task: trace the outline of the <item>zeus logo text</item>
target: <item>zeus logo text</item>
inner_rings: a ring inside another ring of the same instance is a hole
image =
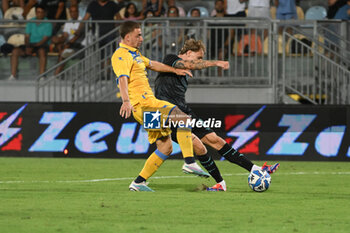
[[[115,123],[109,123],[102,121],[97,121],[89,122],[79,125],[79,118],[77,112],[69,111],[61,111],[59,112],[44,112],[40,115],[40,119],[35,121],[35,124],[44,125],[44,130],[40,131],[40,135],[31,140],[25,150],[31,152],[62,152],[68,147],[72,146],[82,153],[89,154],[95,154],[114,151],[118,154],[145,154],[149,153],[150,146],[148,140],[147,132],[135,122],[120,123],[115,129]],[[312,137],[308,137],[308,129],[311,125],[315,125],[322,117],[315,114],[287,114],[283,113],[274,120],[274,125],[284,130],[268,145],[265,144],[263,153],[270,155],[302,156],[310,149],[324,157],[337,157],[340,153],[350,157],[350,149],[348,144],[344,145],[347,128],[345,124],[336,124],[326,125],[312,134]],[[234,122],[226,131],[226,135],[232,141],[235,148],[240,150],[250,143],[255,142],[258,144],[257,137],[264,137],[264,133],[260,132],[262,113],[268,109],[264,106],[247,116],[241,115],[235,115]],[[9,145],[11,141],[25,130],[21,125],[15,123],[26,111],[27,105],[23,105],[22,107],[0,119],[0,150]],[[174,144],[173,149],[173,153],[177,153],[181,151],[178,146]],[[30,133],[22,135],[25,137],[30,137]],[[65,136],[65,132],[69,132],[69,136]],[[109,140],[113,135],[113,143]],[[22,118],[26,121],[26,116]]]

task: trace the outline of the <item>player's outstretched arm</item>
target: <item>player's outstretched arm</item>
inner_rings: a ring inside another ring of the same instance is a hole
[[[226,70],[227,69],[229,69],[229,63],[228,61],[210,60],[205,60],[199,59],[201,60],[179,60],[172,66],[176,68],[183,69],[198,70],[210,67],[220,67]]]
[[[150,65],[148,68],[154,71],[161,72],[165,72],[174,73],[181,76],[190,75],[188,76],[193,77],[192,73],[188,70],[184,68],[182,68],[172,67],[157,61],[152,61],[151,60]]]
[[[131,115],[131,111],[135,111],[132,105],[131,105],[128,93],[128,81],[126,76],[123,76],[119,78],[119,86],[120,92],[122,99],[123,102],[121,107],[120,109],[120,113],[121,117],[125,117],[126,120]]]

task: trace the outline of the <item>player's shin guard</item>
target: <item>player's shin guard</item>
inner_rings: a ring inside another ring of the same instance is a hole
[[[153,175],[162,164],[168,157],[162,153],[157,149],[150,155],[145,164],[139,175],[140,176],[146,180]],[[135,180],[136,182],[138,181],[136,180]]]
[[[183,156],[185,159],[189,157],[194,157],[193,152],[192,133],[191,129],[189,128],[178,128],[176,136],[177,136],[177,140],[182,152]]]
[[[223,179],[220,173],[220,172],[211,156],[210,156],[207,154],[203,155],[197,155],[197,157],[201,164],[215,180],[218,184],[219,183],[224,180]]]
[[[218,152],[219,152],[219,154],[229,161],[238,165],[244,168],[248,171],[250,172],[254,164],[247,158],[242,154],[241,154],[236,150],[226,143]]]

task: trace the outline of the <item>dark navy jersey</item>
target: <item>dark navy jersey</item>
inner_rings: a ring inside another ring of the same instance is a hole
[[[155,81],[155,94],[156,98],[167,101],[178,106],[182,110],[187,105],[185,99],[185,94],[187,90],[188,85],[187,76],[179,76],[174,73],[159,73]],[[167,54],[163,60],[163,63],[170,66],[174,66],[175,62],[182,59],[177,56],[178,55],[172,54]]]
[[[187,104],[185,100],[185,94],[187,90],[188,84],[188,76],[179,76],[174,73],[159,73],[155,81],[155,95],[158,99],[167,101],[178,106],[181,111],[188,115],[193,119],[199,119],[189,106]],[[201,128],[196,127],[192,128],[192,132],[201,139],[208,134],[214,132],[212,129],[208,128],[200,127]],[[165,56],[163,63],[172,67],[178,60],[182,60],[178,56],[173,54],[170,54]],[[172,139],[177,142],[177,137],[176,135],[177,129],[172,129]]]

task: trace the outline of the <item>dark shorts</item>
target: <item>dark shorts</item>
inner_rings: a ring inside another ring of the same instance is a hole
[[[211,133],[214,132],[211,128],[199,127],[196,127],[192,128],[192,133],[196,135],[199,139],[201,139],[206,136],[206,135]],[[178,108],[188,115],[190,115],[192,119],[200,119],[192,110],[189,106],[185,105]],[[172,128],[172,132],[171,136],[173,141],[177,142],[177,138],[176,136],[177,130],[176,128]]]
[[[39,49],[43,48],[47,54],[48,50],[49,52],[49,46],[46,44],[45,44],[41,46],[32,46],[32,44],[30,44],[29,47],[31,47],[33,49],[33,53],[37,53]],[[25,51],[26,47],[23,45],[18,48],[23,49],[21,50]]]

